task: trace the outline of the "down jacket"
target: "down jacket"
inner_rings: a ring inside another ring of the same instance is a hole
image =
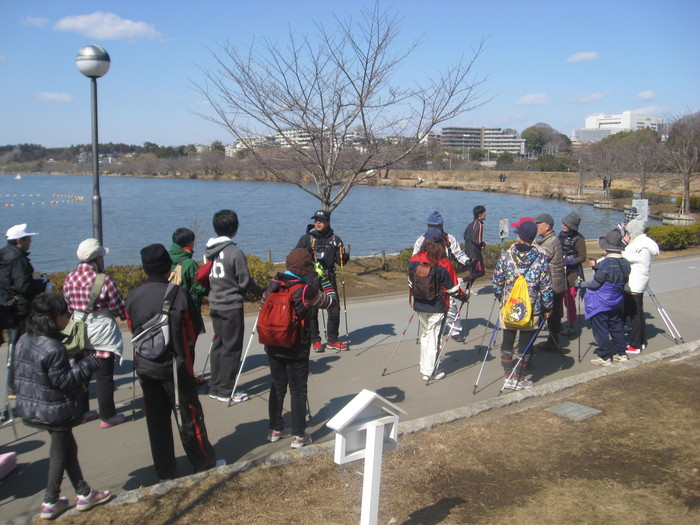
[[[14,381],[17,398],[15,412],[30,426],[47,429],[55,429],[70,428],[80,423],[84,415],[79,407],[78,396],[85,388],[93,372],[99,368],[99,362],[91,355],[70,366],[69,356],[64,346],[59,340],[45,336],[33,336],[25,333],[18,342],[15,354],[15,376]]]
[[[646,235],[642,234],[632,240],[622,253],[623,257],[630,263],[631,267],[628,284],[631,293],[642,293],[646,290],[649,280],[652,257],[659,254],[659,249],[658,244]]]

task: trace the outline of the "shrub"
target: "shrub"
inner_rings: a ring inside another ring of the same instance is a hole
[[[404,273],[408,274],[408,268],[409,262],[412,257],[413,252],[413,248],[409,247],[401,251],[396,255],[387,258],[387,262],[388,270],[391,271]]]
[[[632,198],[634,197],[634,193],[632,190],[617,188],[610,190],[610,196],[615,199]]]
[[[496,265],[501,256],[503,247],[506,249],[511,246],[516,241],[507,241],[505,245],[499,244],[490,244],[485,247],[482,252],[484,260],[484,264],[486,268],[495,268]]]
[[[670,251],[686,249],[689,246],[700,244],[700,224],[695,224],[690,226],[684,226],[664,225],[652,226],[647,228],[647,235],[655,241],[662,250]]]
[[[650,204],[658,204],[675,203],[675,197],[671,195],[662,194],[650,192],[645,193],[645,198],[648,199]]]
[[[250,255],[246,255],[248,267],[251,277],[256,283],[260,287],[264,289],[270,284],[272,274],[274,270],[274,263],[267,261],[262,261],[258,256]]]

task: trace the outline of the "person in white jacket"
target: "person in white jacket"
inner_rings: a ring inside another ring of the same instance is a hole
[[[644,232],[645,228],[644,223],[641,219],[635,218],[626,225],[627,235],[625,239],[628,244],[622,254],[625,259],[629,261],[631,267],[631,271],[628,282],[628,289],[625,290],[624,297],[625,318],[631,318],[631,330],[626,354],[639,354],[647,345],[645,330],[645,322],[643,306],[643,297],[649,281],[652,258],[659,254],[659,248],[656,242],[647,236]]]

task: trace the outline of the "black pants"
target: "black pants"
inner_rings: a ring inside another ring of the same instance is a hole
[[[307,403],[309,362],[308,356],[301,359],[292,359],[280,358],[268,355],[271,377],[271,384],[268,407],[271,430],[284,430],[284,421],[282,416],[283,404],[287,389],[289,387],[291,402],[291,416],[292,422],[291,431],[294,436],[305,436],[306,422],[305,416]]]
[[[142,388],[150,446],[155,469],[159,479],[170,479],[175,477],[176,461],[171,421],[171,416],[175,410],[175,388],[173,380],[155,380],[140,376],[139,380]],[[195,472],[206,470],[215,466],[215,452],[208,439],[202,408],[198,397],[195,380],[181,369],[178,374],[181,427],[179,431],[181,442],[189,461],[192,465]]]
[[[606,360],[610,359],[616,354],[622,356],[626,355],[626,344],[622,324],[623,311],[622,306],[616,309],[597,313],[589,319],[591,323],[593,335],[598,347],[594,352],[601,358]]]
[[[485,275],[485,267],[483,259],[472,259],[470,262],[469,289],[476,279]]]
[[[116,415],[116,408],[114,402],[114,366],[115,358],[114,354],[110,354],[110,358],[98,358],[101,367],[94,372],[94,376],[96,380],[96,390],[99,414],[100,419],[105,422]],[[85,384],[85,390],[79,396],[79,404],[80,410],[84,413],[89,411],[89,392]],[[86,356],[81,354],[79,361]]]
[[[631,331],[629,335],[629,345],[636,349],[640,349],[647,344],[644,312],[643,305],[643,297],[644,293],[634,293],[624,292],[624,315],[632,320],[630,322]]]
[[[334,307],[325,310],[328,314],[327,325],[327,342],[333,342],[338,341],[340,322],[340,301],[338,301]],[[311,309],[311,312],[307,322],[308,322],[310,337],[311,342],[320,342],[321,338],[319,324],[319,309]],[[331,272],[329,279],[333,288],[340,293],[338,290],[335,274]],[[320,290],[320,284],[316,283],[317,286]]]
[[[45,503],[56,503],[60,495],[60,488],[64,472],[66,472],[77,494],[85,496],[90,493],[91,488],[83,478],[77,455],[78,449],[71,428],[59,430],[48,430],[51,438],[47,487],[44,499]]]
[[[561,321],[563,314],[563,308],[562,299],[566,291],[564,291],[559,293],[553,294],[553,309],[549,318],[547,318],[547,325],[549,333],[548,341],[553,342],[558,344],[559,340],[559,336],[561,329]]]
[[[231,397],[236,377],[240,366],[243,346],[244,324],[243,308],[230,310],[212,310],[210,315],[215,336],[211,351],[211,373],[209,393],[220,397]]]
[[[513,359],[517,360],[523,353],[527,347],[535,333],[535,330],[518,330],[504,329],[500,355],[505,377],[509,377],[513,369]],[[524,370],[528,369],[533,355],[531,347],[520,361],[514,375],[514,379],[523,380]],[[518,334],[518,356],[514,355],[514,349],[515,339]]]

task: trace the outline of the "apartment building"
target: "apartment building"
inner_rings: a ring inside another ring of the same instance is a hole
[[[441,132],[440,141],[443,148],[460,150],[477,149],[482,149],[499,154],[504,152],[508,152],[517,155],[525,155],[525,140],[518,138],[513,134],[504,133],[501,128],[469,127],[444,127]]]

